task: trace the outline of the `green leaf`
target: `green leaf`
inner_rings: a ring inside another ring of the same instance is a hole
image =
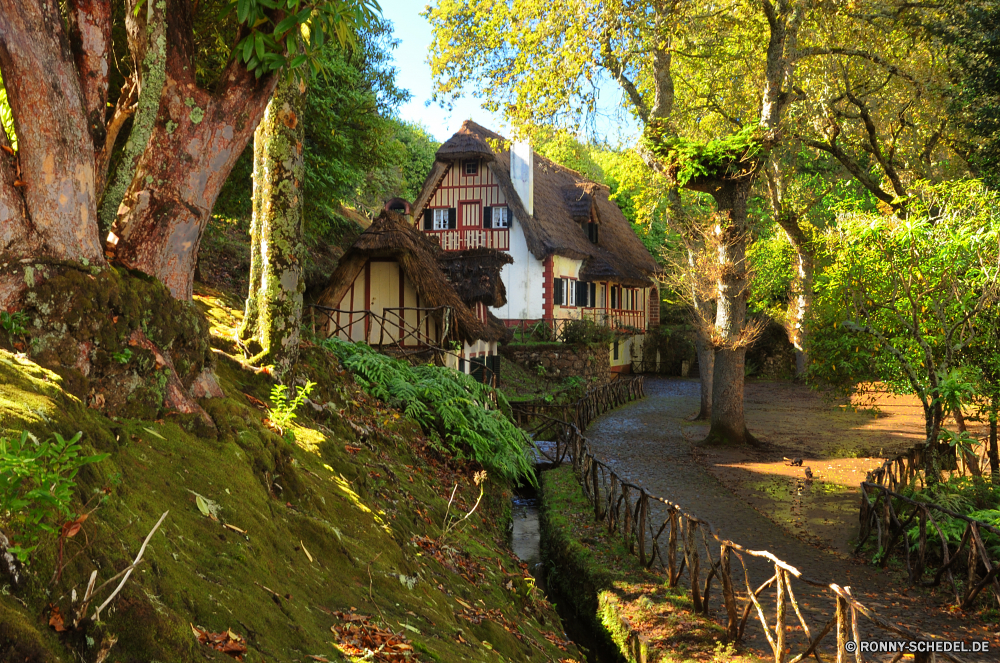
[[[166,441],[166,438],[153,429],[144,426],[143,430],[160,439]]]
[[[279,36],[292,29],[298,26],[299,21],[296,15],[292,14],[292,15],[287,16],[276,25],[273,32],[274,36]]]
[[[250,13],[251,5],[251,0],[238,0],[237,5],[237,18],[240,23],[246,23]]]
[[[211,515],[211,510],[208,504],[202,496],[196,494],[196,503],[197,507],[202,514],[207,517]]]
[[[254,32],[254,41],[255,53],[258,60],[262,61],[264,56],[264,52],[265,52],[263,35],[259,32]]]

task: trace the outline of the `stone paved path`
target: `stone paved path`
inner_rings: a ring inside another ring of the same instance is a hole
[[[1000,661],[1000,634],[990,633],[983,622],[970,615],[968,620],[946,613],[947,595],[925,596],[915,590],[909,597],[904,586],[895,585],[878,569],[839,557],[805,543],[734,496],[690,457],[691,443],[682,435],[682,420],[697,411],[698,382],[682,380],[646,379],[647,399],[624,406],[592,422],[586,433],[595,454],[626,479],[645,488],[649,492],[680,504],[685,510],[711,522],[725,537],[755,550],[766,549],[814,579],[849,587],[859,600],[893,622],[904,624],[912,630],[965,640],[988,639],[994,651],[986,655],[962,654],[962,661]],[[831,596],[795,580],[793,586],[814,635],[833,615],[834,602]],[[773,567],[748,557],[751,582],[755,588],[773,574]],[[747,629],[747,646],[771,654],[758,621]],[[875,628],[862,618],[861,639],[899,639]],[[719,584],[715,581],[710,604],[715,611],[720,608]],[[832,655],[836,640],[832,633],[824,641],[822,652]],[[890,661],[891,655],[869,655],[867,661]],[[794,643],[805,638],[798,629],[788,635]],[[736,585],[745,592],[741,571]],[[789,606],[790,624],[798,624]],[[737,559],[733,558],[734,573],[740,568]],[[793,655],[803,648],[794,646]]]

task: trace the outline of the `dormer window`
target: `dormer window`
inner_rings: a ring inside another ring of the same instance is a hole
[[[464,169],[463,171],[465,176],[474,176],[478,175],[479,169],[479,160],[468,160],[464,162]]]
[[[587,222],[585,226],[587,233],[588,239],[594,244],[598,244],[599,240],[599,224],[592,222]]]

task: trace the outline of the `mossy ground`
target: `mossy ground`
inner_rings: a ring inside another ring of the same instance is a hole
[[[689,594],[682,586],[670,588],[662,576],[643,569],[636,558],[629,553],[617,535],[609,535],[603,523],[597,522],[571,467],[564,466],[542,474],[543,505],[542,509],[543,553],[550,590],[576,608],[577,617],[596,632],[600,632],[631,663],[640,659],[639,649],[644,649],[645,660],[658,663],[677,663],[690,661],[735,662],[753,663],[762,660],[752,655],[739,653],[721,644],[726,634],[722,626],[693,612]]]
[[[414,423],[365,396],[325,350],[306,346],[300,365],[303,376],[319,383],[311,401],[300,409],[292,445],[265,425],[266,412],[253,403],[267,400],[272,384],[268,376],[245,371],[237,362],[221,358],[215,370],[227,397],[199,401],[219,429],[216,438],[199,437],[168,411],[159,419],[109,417],[67,391],[62,378],[17,354],[0,349],[0,433],[30,429],[38,436],[83,431],[87,449],[110,453],[112,457],[79,473],[78,510],[98,505],[79,534],[67,541],[61,578],[51,583],[57,555],[56,539],[49,540],[35,555],[22,588],[0,587],[0,661],[97,661],[105,644],[115,641],[103,660],[113,663],[232,660],[198,642],[189,623],[215,633],[229,629],[247,639],[247,661],[348,660],[337,647],[333,612],[356,609],[384,627],[405,635],[422,661],[558,661],[582,657],[572,649],[564,652],[547,639],[561,640],[562,630],[552,607],[541,597],[506,545],[510,488],[490,479],[483,502],[464,530],[448,537],[443,555],[430,555],[417,542],[439,539],[453,485],[460,486],[451,513],[471,509],[479,492],[470,479],[474,469],[435,455]],[[153,524],[166,510],[170,513],[147,547],[143,561],[97,624],[57,634],[48,624],[53,605],[65,616],[72,611],[72,593],[82,594],[92,570],[101,584],[130,563]],[[212,346],[233,351],[231,338],[240,314],[224,294],[211,291],[198,298],[198,306],[212,327]],[[459,600],[485,613],[497,609],[509,622],[486,618],[473,624]],[[202,515],[197,496],[218,506],[218,520]]]

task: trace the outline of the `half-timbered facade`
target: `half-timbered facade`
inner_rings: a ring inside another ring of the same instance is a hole
[[[659,297],[652,277],[658,267],[617,206],[610,199],[610,190],[533,152],[527,144],[514,144],[469,120],[437,151],[436,162],[413,209],[417,225],[446,252],[488,248],[505,252],[513,259],[501,273],[508,295],[505,303],[491,310],[510,327],[542,322],[558,333],[567,321],[585,318],[624,332],[624,339],[608,348],[612,370],[625,370],[639,354],[642,334],[659,322]]]

